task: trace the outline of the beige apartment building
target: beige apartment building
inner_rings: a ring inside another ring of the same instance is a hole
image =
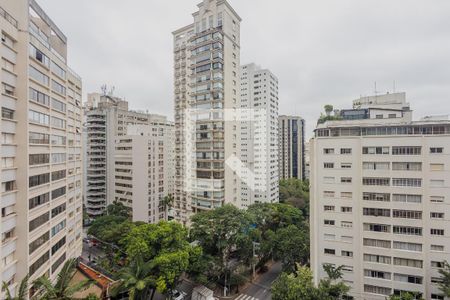
[[[13,294],[20,280],[29,274],[30,282],[45,274],[54,280],[66,259],[77,257],[81,254],[82,244],[82,163],[81,140],[81,78],[67,66],[67,38],[34,0],[4,0],[0,2],[1,58],[1,108],[2,112],[0,157],[1,161],[1,205],[0,228],[1,233],[0,250],[0,282],[6,282]]]
[[[85,190],[84,199],[88,214],[92,217],[103,215],[107,205],[117,200],[133,209],[133,219],[148,222],[154,222],[167,217],[160,214],[157,207],[160,198],[173,193],[174,186],[174,125],[163,116],[129,110],[127,101],[107,94],[92,93],[88,95],[88,100],[85,106],[85,125],[84,134],[86,155],[85,180]],[[136,209],[138,205],[150,206],[147,210]],[[164,142],[163,149],[159,146],[159,141]],[[139,177],[145,173],[149,175],[145,177]],[[139,148],[145,144],[149,145],[143,148]],[[164,180],[156,180],[163,176]],[[157,164],[159,169],[154,170]],[[146,219],[142,214],[147,215]],[[162,149],[165,153],[160,153]],[[154,156],[157,152],[158,156]]]
[[[281,179],[297,178],[303,180],[305,179],[305,136],[304,131],[305,127],[305,123],[304,119],[298,116],[294,116],[280,115],[278,121],[278,137],[279,141],[278,145],[279,177]]]
[[[444,261],[450,258],[450,120],[446,117],[428,117],[414,122],[404,92],[359,98],[353,102],[353,109],[340,111],[341,120],[328,121],[317,126],[314,137],[310,143],[311,171],[311,264],[316,282],[325,276],[322,266],[326,264],[344,265],[344,280],[351,288],[350,294],[356,299],[381,300],[392,294],[400,294],[407,291],[416,292],[425,299],[444,299],[438,288],[439,276],[438,271]]]
[[[175,219],[186,224],[191,214],[200,211],[222,206],[226,203],[232,203],[238,206],[240,191],[236,169],[239,165],[237,156],[239,152],[239,125],[235,113],[240,107],[240,23],[241,19],[226,0],[205,0],[198,5],[198,11],[192,13],[194,22],[173,32],[174,44],[174,74],[176,169],[175,192]]]
[[[256,203],[275,203],[279,201],[278,146],[278,79],[270,70],[261,68],[255,64],[242,65],[240,70],[241,82],[240,147],[240,153],[239,157],[242,163],[242,168],[238,174],[241,179],[240,207],[245,208]]]

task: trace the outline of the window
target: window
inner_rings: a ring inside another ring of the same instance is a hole
[[[59,65],[52,61],[51,64],[51,71],[62,79],[65,79],[66,77],[66,73],[64,69],[59,66]]]
[[[56,244],[52,246],[51,250],[51,254],[54,255],[60,248],[66,244],[66,237],[63,237],[63,238],[59,240]]]
[[[49,240],[49,232],[47,231],[42,235],[31,243],[29,245],[29,254],[31,254],[45,243]]]
[[[382,279],[390,280],[391,278],[391,273],[387,272],[372,270],[365,269],[364,272],[364,276],[367,277]]]
[[[66,220],[64,220],[62,221],[56,225],[51,229],[51,235],[52,237],[56,235],[58,233],[65,228],[66,224]]]
[[[29,47],[29,55],[33,58],[40,62],[42,64],[49,68],[50,65],[50,59],[41,51],[34,46],[35,45],[30,44]]]
[[[334,163],[324,163],[324,168],[326,168],[330,169],[334,168]]]
[[[377,216],[390,217],[390,209],[372,208],[363,208],[363,215],[370,216]]]
[[[41,205],[46,203],[49,202],[49,193],[45,193],[40,195],[29,199],[29,208],[30,210]]]
[[[342,250],[341,252],[341,256],[348,257],[353,257],[353,252],[351,251]]]
[[[334,149],[332,148],[325,148],[324,150],[323,148],[323,153],[326,154],[334,154]]]
[[[444,263],[439,261],[431,261],[431,267],[434,268],[442,268],[444,267]]]
[[[12,120],[14,119],[14,110],[9,109],[2,107],[1,111],[2,115],[2,118]]]
[[[53,218],[55,217],[66,210],[66,204],[64,203],[60,205],[59,206],[52,209],[51,212],[51,217]]]
[[[66,160],[66,154],[64,153],[52,153],[51,156],[51,162],[55,164],[60,163],[64,163]]]
[[[430,187],[444,187],[445,182],[443,181],[445,180],[430,180]]]
[[[331,184],[335,183],[335,177],[324,177],[323,181],[324,181],[325,184]]]
[[[442,245],[433,245],[433,243],[430,247],[431,251],[436,251],[443,252],[444,250],[444,246]]]
[[[48,86],[49,82],[49,77],[45,75],[39,71],[35,68],[31,66],[29,66],[29,76],[36,81],[43,85]]]
[[[62,196],[66,194],[66,187],[64,186],[59,188],[58,188],[52,191],[52,200]]]
[[[352,163],[341,163],[341,168],[344,169],[350,169],[352,167]]]
[[[394,257],[394,265],[404,266],[408,267],[419,268],[423,268],[423,264],[422,260],[408,259],[404,258]]]
[[[29,88],[29,94],[30,100],[37,102],[43,105],[48,106],[49,104],[49,96],[32,88]]]
[[[363,185],[381,186],[389,186],[390,184],[390,178],[368,178],[364,177],[363,180]]]
[[[29,232],[31,232],[33,231],[44,224],[49,221],[49,212],[48,212],[30,221],[29,222]]]
[[[48,183],[49,183],[50,179],[50,175],[49,173],[45,173],[45,174],[36,175],[32,176],[29,177],[29,187],[33,187]]]
[[[430,218],[433,219],[444,219],[444,213],[440,212],[430,212]]]
[[[399,274],[395,273],[394,276],[394,280],[406,283],[418,284],[422,284],[423,280],[424,279],[420,276],[408,275],[403,274]]]
[[[383,115],[381,114],[377,114],[376,117],[376,119],[383,119]]]
[[[52,145],[65,146],[66,144],[66,137],[64,136],[52,135],[51,138],[51,143]]]
[[[397,202],[416,203],[421,203],[422,199],[422,196],[420,195],[408,194],[393,194],[392,197],[392,201]]]
[[[49,255],[49,251],[48,251],[45,253],[38,259],[29,267],[29,275],[32,276],[44,263],[48,261],[50,256]]]
[[[5,157],[1,158],[1,168],[5,168],[5,169],[9,168],[13,168],[14,166],[14,158],[12,157]]]
[[[49,138],[50,138],[49,134],[38,133],[34,132],[30,132],[29,135],[29,143],[32,144],[49,144]]]
[[[65,129],[66,125],[66,121],[62,119],[55,117],[52,116],[51,119],[51,123],[53,127],[59,128],[61,129]]]
[[[393,162],[392,164],[392,168],[393,170],[410,171],[421,171],[422,169],[422,163],[418,162]]]
[[[387,248],[391,248],[391,241],[387,240],[382,240],[365,238],[363,240],[363,245],[365,246],[374,247]]]
[[[66,104],[60,101],[53,98],[52,99],[52,108],[61,112],[66,112]]]
[[[367,231],[379,232],[388,233],[390,232],[390,225],[382,224],[368,223],[364,223],[363,226],[364,230]]]
[[[340,194],[341,198],[352,198],[352,192],[341,192]]]
[[[64,252],[53,264],[51,268],[52,273],[54,273],[58,268],[66,259],[66,253]]]
[[[352,153],[352,149],[350,148],[341,148],[340,151],[341,154],[350,154]]]
[[[53,80],[52,81],[52,89],[53,91],[58,93],[62,95],[66,95],[66,88],[64,86]]]
[[[442,154],[443,152],[443,147],[431,147],[430,149],[430,153],[433,154]]]
[[[334,226],[335,225],[335,221],[333,220],[329,220],[325,219],[324,221],[324,225]]]
[[[430,231],[431,235],[436,235],[443,236],[444,234],[444,229],[431,229]]]
[[[445,199],[445,197],[443,196],[430,196],[430,202],[435,203],[443,203]]]
[[[393,226],[393,232],[394,234],[407,235],[411,235],[422,236],[422,228],[420,227],[401,226],[400,226],[397,225]]]
[[[352,222],[350,221],[341,221],[341,227],[344,228],[352,228]]]
[[[49,125],[49,115],[38,112],[37,111],[29,110],[29,121],[40,124],[45,125]]]
[[[326,205],[324,207],[324,211],[334,211],[335,209],[335,207],[334,206]]]
[[[352,211],[352,207],[341,207],[341,212],[346,213],[351,213]]]
[[[2,188],[1,193],[13,191],[17,189],[16,182],[15,180],[11,180],[13,181],[2,182]]]
[[[325,248],[324,250],[324,254],[333,255],[335,255],[335,249],[333,249]]]
[[[365,254],[363,256],[363,260],[367,262],[379,263],[384,264],[391,264],[391,257],[381,255]]]
[[[393,146],[392,149],[392,155],[420,155],[421,153],[421,147],[419,146]]]
[[[422,185],[422,179],[418,178],[393,178],[392,180],[392,184],[393,186],[406,187],[421,187]]]
[[[5,83],[2,83],[2,93],[3,93],[10,96],[15,96],[15,87]]]
[[[331,198],[329,197],[333,197],[335,196],[335,192],[333,191],[324,191],[324,197]]]
[[[444,171],[444,164],[437,164],[433,163],[431,164],[430,165],[430,170],[433,171]]]
[[[378,154],[376,155],[385,154],[389,154],[389,147],[363,147],[362,151],[364,155],[365,154]]]
[[[352,178],[350,177],[341,177],[341,183],[350,183],[352,182]]]
[[[400,250],[409,251],[422,252],[422,244],[405,242],[397,241],[393,241],[393,248],[396,249]]]
[[[390,194],[388,193],[375,193],[363,192],[363,200],[372,201],[378,201],[389,202],[390,200]]]
[[[365,284],[364,287],[364,292],[369,293],[375,294],[379,294],[387,296],[391,295],[391,293],[392,289],[390,288],[378,286],[371,285]]]
[[[446,298],[442,295],[434,294],[431,294],[431,299],[434,300],[443,300]]]
[[[368,170],[389,170],[390,164],[389,162],[363,162],[363,169]]]
[[[30,154],[29,157],[29,164],[32,165],[37,165],[48,164],[50,155],[48,154]]]
[[[407,210],[403,210],[393,209],[393,214],[392,214],[394,218],[417,219],[422,219],[422,211]]]

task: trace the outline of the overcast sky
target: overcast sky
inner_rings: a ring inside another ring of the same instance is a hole
[[[306,118],[308,137],[325,104],[332,104],[338,108],[349,108],[352,100],[360,96],[374,94],[374,81],[380,94],[393,90],[394,79],[397,91],[405,91],[417,118],[427,114],[450,114],[450,1],[445,0],[252,0],[228,0],[243,19],[241,26],[241,64],[254,62],[273,71],[279,79],[280,97],[280,114],[295,114]],[[69,49],[69,65],[83,77],[84,93],[100,90],[101,85],[115,86],[115,95],[125,97],[133,108],[167,115],[173,120],[173,66],[172,31],[192,22],[192,15],[199,0],[36,0],[68,37]]]

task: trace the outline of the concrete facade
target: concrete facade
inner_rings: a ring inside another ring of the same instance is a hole
[[[441,263],[449,258],[450,250],[450,120],[430,118],[412,122],[412,115],[404,93],[398,93],[355,99],[354,113],[347,111],[341,114],[347,119],[319,124],[311,141],[311,265],[316,283],[326,275],[322,268],[323,264],[344,265],[344,280],[351,288],[350,294],[356,299],[381,300],[392,294],[400,294],[405,291],[418,292],[424,299],[443,299],[437,285]],[[368,110],[361,114],[361,109]]]
[[[54,280],[66,259],[78,257],[81,253],[82,243],[82,198],[81,99],[82,87],[81,78],[67,66],[67,38],[34,0],[3,0],[0,5],[0,25],[2,38],[1,49],[2,74],[1,107],[2,111],[1,128],[1,205],[0,228],[1,233],[0,250],[0,282],[7,282],[13,294],[18,283],[29,273],[30,282],[45,274]]]

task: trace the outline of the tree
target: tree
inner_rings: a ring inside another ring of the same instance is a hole
[[[113,286],[111,290],[111,295],[115,297],[123,293],[128,293],[130,300],[140,300],[153,299],[154,294],[157,287],[157,282],[156,278],[153,274],[153,262],[144,262],[141,256],[137,256],[131,261],[130,265],[122,269],[119,275],[120,280],[117,285]]]
[[[295,178],[291,178],[289,179],[283,179],[279,181],[279,187],[280,203],[287,203],[292,205],[302,210],[304,216],[307,217],[309,216],[309,181],[303,181],[299,179]]]
[[[415,292],[404,292],[400,294],[402,295],[390,295],[388,299],[389,300],[414,300],[419,299],[418,296],[419,293]],[[423,300],[423,298],[419,298],[422,300]]]
[[[333,105],[328,104],[324,106],[324,109],[327,116],[331,116],[330,115],[334,108]]]
[[[112,216],[116,216],[121,217],[130,218],[131,214],[131,209],[125,206],[122,202],[116,201],[106,207],[107,215]]]
[[[57,281],[54,285],[45,274],[34,281],[33,286],[36,289],[40,299],[45,300],[72,300],[75,293],[82,291],[86,289],[92,284],[90,280],[85,280],[72,285],[71,286],[71,281],[77,271],[76,269],[77,261],[74,259],[69,259],[64,265],[57,277]]]
[[[27,275],[28,276],[24,277],[20,283],[19,288],[17,291],[16,296],[13,297],[10,293],[8,283],[4,282],[3,281],[2,288],[5,292],[5,300],[26,300],[27,298],[28,288],[28,284],[29,276]]]
[[[289,225],[288,227],[277,230],[275,235],[273,248],[274,258],[281,260],[284,270],[290,272],[294,272],[297,263],[306,264],[309,259],[309,234],[307,230],[301,229],[294,225]]]
[[[439,283],[439,287],[440,291],[442,291],[445,297],[450,297],[450,263],[449,265],[448,261],[444,261],[443,264],[443,268],[441,269],[439,269],[439,273],[441,276],[441,280],[443,281]]]
[[[314,287],[312,273],[308,267],[297,264],[296,271],[290,274],[283,272],[277,279],[272,286],[272,299],[277,300],[296,300],[300,299],[311,300],[330,300],[341,299],[344,297],[350,288],[338,280],[342,278],[341,267],[335,268],[337,269],[328,268],[328,271],[332,271],[328,275],[332,277],[320,280],[318,287]]]
[[[193,251],[196,247],[189,244],[187,237],[187,231],[181,224],[174,222],[161,221],[157,224],[142,224],[134,226],[122,242],[126,246],[125,249],[130,261],[141,258],[145,261],[150,263],[152,267],[151,270],[156,277],[156,287],[159,292],[164,293],[174,288],[181,274],[187,271],[189,266],[190,260],[194,260],[194,256],[198,255],[198,251]]]
[[[128,219],[124,216],[109,215],[96,218],[88,230],[88,234],[93,236],[105,242],[115,244],[113,245],[119,246],[121,241],[135,225]]]

